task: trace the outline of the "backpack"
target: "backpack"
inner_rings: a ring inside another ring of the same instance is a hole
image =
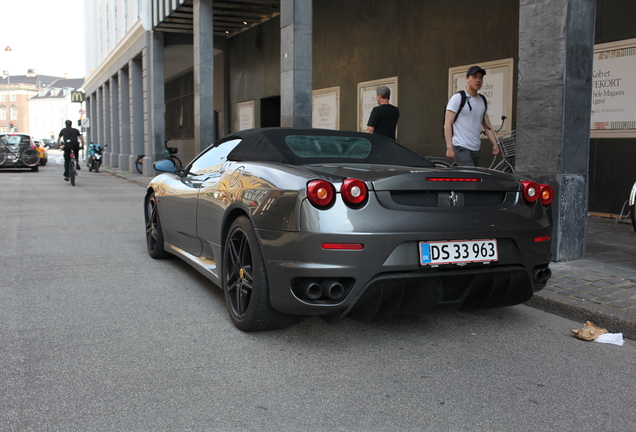
[[[458,92],[460,94],[461,98],[460,104],[457,112],[453,121],[453,123],[456,121],[458,116],[467,102],[467,96],[465,91],[463,90],[462,90]],[[484,115],[487,111],[487,100],[485,96],[479,93],[478,93],[481,97],[484,103],[485,107]],[[442,124],[444,125],[445,121],[445,114],[444,117]],[[445,137],[444,133],[444,129],[442,132],[443,133],[443,137]],[[470,109],[472,110],[472,106]]]

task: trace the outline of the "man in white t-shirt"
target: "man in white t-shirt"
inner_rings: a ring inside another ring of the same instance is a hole
[[[462,95],[458,92],[450,98],[446,108],[444,127],[444,133],[446,144],[446,158],[454,159],[459,166],[479,166],[481,140],[480,135],[482,128],[493,145],[493,155],[499,154],[499,148],[487,112],[486,104],[478,93],[483,83],[483,76],[487,73],[480,66],[471,66],[466,74],[467,87],[465,105],[460,109]]]

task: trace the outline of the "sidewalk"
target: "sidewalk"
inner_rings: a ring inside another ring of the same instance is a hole
[[[588,320],[612,333],[622,333],[625,338],[636,340],[636,235],[630,223],[618,222],[614,219],[588,216],[588,226],[585,258],[566,262],[551,263],[552,277],[545,288],[534,296],[527,304],[534,307],[583,323]]]
[[[618,222],[614,219],[588,216],[586,258],[565,262],[555,262],[550,265],[552,276],[546,287],[525,304],[530,306],[583,323],[589,320],[598,326],[605,328],[611,333],[622,333],[625,338],[636,340],[636,235],[630,223]],[[152,178],[135,173],[121,172],[113,167],[101,169],[120,178],[146,186]]]

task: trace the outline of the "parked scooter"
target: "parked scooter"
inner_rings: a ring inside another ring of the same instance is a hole
[[[104,149],[107,145],[102,146],[98,144],[90,143],[88,150],[87,164],[89,171],[93,171],[98,172],[102,162],[103,153]]]

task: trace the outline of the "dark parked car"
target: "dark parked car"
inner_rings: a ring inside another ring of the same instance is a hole
[[[39,171],[40,155],[31,136],[27,134],[17,133],[2,133],[0,136],[0,168],[29,168],[33,171]]]
[[[266,330],[288,326],[302,316],[321,315],[331,322],[346,316],[362,320],[388,318],[398,314],[416,314],[432,308],[491,307],[521,304],[544,287],[550,276],[552,188],[514,174],[479,168],[436,168],[429,160],[380,135],[315,129],[275,128],[247,130],[228,136],[206,149],[182,170],[168,160],[155,162],[155,170],[164,171],[150,182],[144,200],[148,254],[157,259],[173,254],[183,259],[224,290],[228,311],[235,325],[243,331]]]
[[[41,144],[45,147],[47,147],[50,149],[58,149],[58,148],[56,140],[52,139],[42,139],[40,140]]]

